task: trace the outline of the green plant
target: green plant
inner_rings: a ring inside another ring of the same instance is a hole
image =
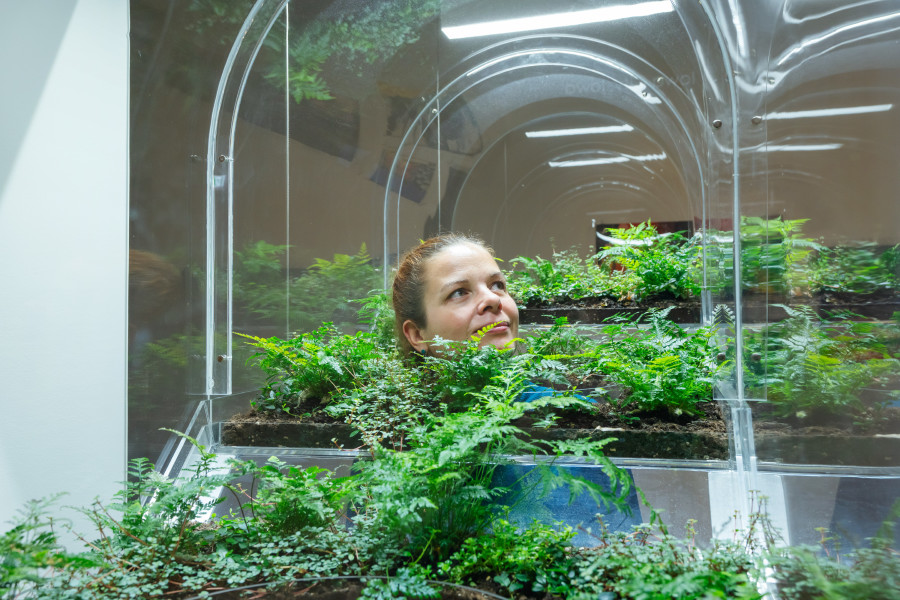
[[[639,298],[669,294],[677,298],[688,298],[699,294],[698,276],[700,249],[698,236],[687,239],[680,233],[662,234],[648,221],[631,227],[609,229],[610,235],[620,243],[601,250],[597,255],[600,260],[614,268],[620,267],[636,276],[639,283],[630,291]]]
[[[371,333],[359,332],[353,335],[340,334],[332,323],[325,323],[316,330],[285,341],[276,337],[264,338],[240,334],[259,350],[253,358],[267,375],[267,383],[253,404],[269,410],[279,410],[289,413],[308,399],[316,399],[324,405],[336,394],[353,387],[354,382],[378,354],[379,347],[377,340]]]
[[[78,563],[70,562],[59,567],[38,591],[37,598],[60,598],[152,597],[197,578],[198,573],[205,570],[189,557],[195,557],[208,547],[208,536],[203,526],[204,516],[222,499],[215,496],[216,489],[228,484],[230,476],[212,472],[215,456],[194,440],[187,438],[197,447],[199,458],[192,473],[179,481],[167,479],[155,471],[146,459],[132,461],[129,471],[131,479],[125,483],[113,502],[105,505],[98,501],[82,511],[94,525],[96,532],[92,537],[79,536],[88,550]]]
[[[879,378],[900,376],[900,361],[887,354],[887,348],[877,337],[878,331],[873,323],[854,320],[852,315],[843,314],[822,320],[812,309],[803,306],[791,307],[781,305],[788,315],[786,320],[771,324],[762,331],[748,330],[745,335],[745,378],[747,385],[764,393],[778,415],[804,419],[824,414],[862,416],[865,411],[873,408],[877,411],[890,399],[886,397],[871,406],[863,402],[860,392],[862,388],[875,385]]]
[[[564,526],[554,527],[535,521],[523,529],[498,516],[491,524],[490,534],[468,538],[454,554],[438,565],[439,573],[452,582],[474,585],[487,578],[493,581],[511,595],[524,589],[531,595],[553,591],[567,584],[569,572],[567,567],[571,560],[573,548],[570,542],[576,531]]]
[[[396,344],[394,319],[394,313],[390,292],[382,292],[372,294],[360,300],[360,307],[358,311],[359,321],[369,326],[369,330],[373,333],[380,347],[387,348],[393,348]]]
[[[551,260],[519,256],[510,261],[516,268],[507,273],[510,293],[523,305],[534,306],[591,298],[643,299],[668,296],[680,299],[687,299],[699,294],[700,252],[699,235],[687,239],[679,233],[659,234],[650,221],[629,227],[612,229],[608,231],[619,243],[601,250],[595,255],[585,257],[574,249],[554,252]]]
[[[29,597],[47,583],[49,572],[54,569],[70,568],[74,567],[85,568],[92,566],[92,561],[68,553],[59,541],[53,518],[48,514],[60,496],[55,496],[48,498],[29,501],[19,512],[18,517],[11,522],[12,527],[0,535],[0,600],[12,600]]]
[[[784,220],[780,217],[773,219],[766,219],[758,217],[742,217],[740,226],[741,246],[741,285],[744,290],[796,295],[808,294],[810,289],[810,271],[815,252],[824,250],[824,246],[809,238],[801,237],[803,224],[809,219]]]
[[[548,328],[539,329],[531,334],[526,340],[531,353],[542,356],[555,355],[575,355],[587,351],[592,345],[590,338],[586,336],[581,328],[570,324],[567,317],[559,317],[554,320],[553,325]]]
[[[758,599],[763,597],[756,585],[756,559],[744,544],[717,543],[703,551],[667,535],[654,539],[649,529],[642,527],[631,533],[606,533],[596,548],[584,551],[573,561],[571,581],[566,585],[563,595],[571,599],[585,600],[589,598],[662,599],[670,598],[689,599],[729,598]]]
[[[441,594],[439,589],[425,579],[430,570],[422,568],[415,564],[407,567],[400,567],[394,574],[381,578],[362,578],[363,582],[367,584],[360,597],[369,600],[393,600],[401,598],[414,598],[418,599],[431,598],[439,598]]]
[[[428,415],[438,408],[438,402],[423,380],[420,371],[409,368],[395,353],[368,359],[364,371],[364,376],[355,380],[351,388],[343,390],[325,409],[328,414],[353,426],[366,446],[385,445],[397,449],[402,449],[410,432],[422,426]]]
[[[832,540],[825,529],[820,529],[821,539],[818,548],[810,546],[778,547],[770,548],[766,554],[767,561],[777,583],[779,597],[789,600],[869,600],[895,600],[900,598],[900,554],[893,549],[895,524],[900,515],[900,501],[896,501],[875,537],[870,540],[869,546],[856,549],[843,556],[828,546]]]
[[[253,504],[255,515],[264,525],[266,531],[288,534],[305,528],[333,526],[338,520],[338,516],[341,512],[344,492],[341,487],[341,480],[333,477],[329,471],[313,466],[303,469],[285,463],[275,457],[271,457],[260,469],[250,469],[266,482],[259,490]]]
[[[173,481],[156,473],[144,459],[132,462],[130,479],[110,505],[97,502],[87,509],[97,532],[83,537],[85,552],[75,555],[61,551],[46,514],[48,503],[31,503],[12,529],[1,536],[0,589],[5,600],[22,597],[103,600],[115,598],[186,597],[224,588],[264,582],[272,586],[290,586],[293,580],[352,576],[363,580],[365,598],[435,597],[440,582],[481,584],[487,577],[508,594],[523,598],[554,597],[577,600],[592,598],[762,598],[756,583],[764,570],[779,583],[779,595],[790,600],[877,598],[897,598],[900,558],[889,546],[895,535],[889,520],[869,548],[856,550],[842,558],[804,548],[775,547],[772,531],[756,536],[755,529],[766,524],[765,514],[753,515],[749,532],[736,532],[735,542],[696,548],[690,523],[684,541],[642,525],[632,532],[609,532],[601,525],[595,548],[572,547],[572,530],[535,522],[520,528],[507,521],[507,488],[498,487],[492,474],[503,465],[497,459],[514,444],[519,450],[535,445],[517,438],[510,420],[522,414],[521,404],[513,401],[522,385],[520,376],[499,377],[479,397],[473,412],[437,415],[434,426],[416,431],[410,452],[375,448],[370,460],[359,462],[352,474],[343,478],[318,467],[294,468],[274,458],[261,466],[252,461],[231,461],[228,469],[217,467],[217,457],[190,437],[199,457],[187,476]],[[600,462],[611,476],[612,488],[591,488],[591,482],[545,470],[544,483],[592,492],[598,500],[618,505],[628,492],[628,477],[606,461]],[[237,511],[217,516],[209,511],[220,503],[219,489],[246,500]],[[601,458],[599,445],[578,443],[584,453]],[[551,448],[554,453],[573,449],[572,443]],[[250,490],[234,481],[250,477]],[[562,405],[574,400],[558,398],[545,401]],[[521,488],[526,492],[542,492],[543,486]],[[900,514],[900,502],[891,514]]]
[[[402,360],[393,345],[386,346],[382,334],[376,331],[342,334],[329,324],[289,341],[245,336],[258,351],[256,360],[268,376],[268,382],[253,404],[259,410],[298,414],[319,408],[355,426],[367,445],[377,441],[400,448],[411,430],[422,423],[422,417],[443,402],[455,411],[470,407],[475,396],[496,377],[516,370],[530,382],[566,389],[576,381],[591,378],[602,380],[597,384],[620,388],[623,393],[608,399],[620,414],[632,415],[664,409],[675,415],[700,413],[697,404],[712,398],[712,384],[728,366],[717,360],[716,327],[688,331],[667,318],[669,309],[617,320],[603,326],[597,339],[588,338],[563,321],[518,343],[516,348],[499,350],[489,344],[480,348],[478,338],[460,342],[437,341],[443,346],[442,352],[412,361]],[[605,397],[605,388],[597,387],[597,394]]]
[[[602,330],[605,340],[591,352],[591,360],[587,365],[590,370],[604,374],[608,380],[625,388],[622,397],[609,399],[623,413],[638,413],[663,409],[675,415],[699,413],[697,403],[712,399],[712,386],[724,367],[715,360],[716,348],[716,327],[702,327],[690,332],[667,318],[670,308],[661,311],[653,310],[646,313],[647,326],[639,326],[635,320],[625,319],[604,326]]]
[[[527,404],[515,401],[527,385],[521,372],[512,371],[499,374],[481,391],[473,394],[476,402],[463,412],[446,412],[434,416],[432,423],[411,432],[407,451],[403,452],[373,447],[374,461],[360,464],[359,474],[366,507],[377,506],[373,523],[385,534],[405,542],[412,556],[431,564],[447,559],[468,537],[484,533],[498,507],[498,499],[507,496],[510,490],[496,483],[492,475],[508,455],[539,452],[557,456],[582,456],[599,464],[611,482],[610,490],[561,470],[554,470],[551,462],[535,468],[545,492],[566,484],[573,494],[588,493],[598,502],[624,507],[624,500],[631,489],[630,479],[603,455],[602,448],[608,441],[560,441],[540,443],[526,441],[512,422],[520,418],[532,407],[563,406],[581,402],[570,397],[549,397]]]
[[[360,299],[367,297],[375,290],[381,290],[383,283],[380,269],[373,266],[365,245],[364,243],[355,255],[335,254],[331,260],[316,258],[306,272],[291,283],[290,292],[292,314],[296,315],[290,324],[293,329],[301,331],[311,330],[326,321],[354,321],[361,305]]]
[[[336,12],[329,17],[309,20],[303,27],[293,32],[287,45],[288,75],[285,79],[285,24],[283,18],[276,21],[264,44],[258,60],[261,76],[277,88],[287,89],[294,101],[299,103],[305,100],[332,100],[333,96],[327,80],[325,65],[330,58],[341,64],[357,65],[368,64],[368,70],[390,58],[401,49],[419,40],[420,28],[440,11],[440,4],[435,0],[411,2],[407,0],[391,0],[381,3],[364,6],[358,10]],[[230,46],[250,7],[247,3],[226,2],[222,0],[192,0],[190,10],[197,15],[190,27],[196,32],[216,38],[217,44]],[[360,76],[365,70],[359,65],[358,69]]]
[[[519,256],[509,262],[519,268],[506,272],[510,294],[522,304],[527,306],[569,301],[589,297],[610,297],[615,298],[624,296],[638,284],[638,280],[632,273],[601,268],[594,257],[582,257],[575,249],[554,252],[551,259],[535,258]]]
[[[498,349],[491,345],[479,347],[480,337],[461,342],[454,342],[439,339],[435,341],[442,351],[438,354],[431,354],[424,357],[419,368],[423,373],[423,381],[427,382],[434,396],[456,408],[463,408],[471,404],[471,396],[479,392],[495,378],[500,376],[512,366],[516,364],[522,365],[528,362],[528,358],[518,354],[512,349]]]
[[[235,251],[232,290],[236,313],[246,318],[251,315],[267,324],[288,324],[293,331],[310,331],[324,322],[354,323],[363,298],[382,286],[380,270],[373,266],[365,245],[354,255],[336,254],[330,259],[317,258],[301,276],[290,276],[284,271],[283,259],[290,246],[270,244],[264,241],[258,241]]]
[[[811,286],[817,291],[831,291],[855,293],[871,293],[881,290],[898,288],[898,246],[880,250],[873,242],[850,245],[842,245],[831,248],[821,248],[811,267]]]

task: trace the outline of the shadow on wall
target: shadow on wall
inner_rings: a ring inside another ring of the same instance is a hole
[[[25,135],[31,124],[35,112],[41,104],[40,100],[56,59],[78,0],[54,2],[53,11],[48,11],[39,3],[6,3],[3,8],[4,16],[0,21],[0,56],[18,56],[21,60],[8,60],[0,62],[0,77],[6,90],[15,89],[15,94],[4,94],[0,103],[4,117],[3,123],[4,141],[0,146],[0,193],[4,189]],[[35,28],[20,26],[24,23],[40,23],[40,35],[35,35]]]

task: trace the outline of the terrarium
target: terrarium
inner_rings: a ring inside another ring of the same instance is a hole
[[[492,246],[519,302],[523,338],[556,342],[533,351],[561,365],[589,352],[597,361],[559,386],[608,408],[547,429],[520,423],[531,437],[618,438],[605,449],[648,499],[613,525],[626,529],[648,518],[651,505],[676,527],[692,518],[699,539],[727,536],[754,511],[753,497],[766,496],[768,515],[787,543],[816,543],[820,527],[855,545],[877,532],[900,494],[900,235],[898,150],[900,79],[896,6],[892,3],[788,0],[760,2],[449,0],[193,2],[168,5],[132,0],[132,93],[129,453],[152,458],[165,475],[174,475],[197,458],[189,441],[160,427],[187,433],[225,457],[268,459],[341,471],[366,455],[345,413],[329,422],[310,415],[339,396],[290,389],[292,372],[260,369],[260,359],[292,340],[307,340],[308,359],[335,365],[354,335],[370,333],[400,255],[419,241],[448,230],[473,233]],[[576,524],[593,520],[597,507],[567,503],[564,489],[531,513]],[[557,464],[596,482],[605,482],[603,469],[570,456]],[[512,456],[521,469],[533,468],[540,457]]]

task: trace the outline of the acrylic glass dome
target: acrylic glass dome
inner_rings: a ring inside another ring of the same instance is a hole
[[[238,333],[285,337],[352,312],[350,300],[385,282],[400,253],[425,237],[452,229],[481,235],[504,260],[568,249],[595,250],[603,228],[650,221],[699,234],[704,248],[700,324],[712,324],[718,307],[728,308],[720,342],[735,368],[715,389],[730,428],[730,459],[714,464],[635,466],[636,478],[677,512],[679,506],[703,506],[708,534],[754,489],[765,489],[794,540],[813,541],[796,507],[809,505],[813,520],[870,527],[863,514],[882,516],[898,492],[896,435],[823,440],[829,451],[791,448],[775,439],[769,413],[791,390],[813,385],[804,367],[821,355],[806,346],[771,348],[797,339],[783,328],[784,308],[814,301],[808,273],[785,282],[771,264],[747,277],[754,255],[745,250],[773,248],[793,235],[825,249],[842,246],[833,263],[846,263],[854,281],[869,277],[862,257],[898,245],[900,94],[900,13],[893,1],[768,0],[753,2],[484,0],[343,0],[234,2],[218,13],[206,2],[162,9],[153,2],[133,0],[132,129],[132,248],[165,257],[184,280],[180,302],[132,316],[130,442],[133,455],[159,454],[177,470],[179,442],[156,432],[161,426],[212,432],[259,390],[261,380]],[[297,287],[304,274],[355,256],[378,271],[353,289]],[[854,327],[897,328],[889,313],[852,322]],[[897,396],[898,379],[884,376],[877,389],[850,393]],[[869,367],[859,353],[845,362]],[[839,336],[830,324],[815,330]],[[781,377],[785,365],[799,368]]]

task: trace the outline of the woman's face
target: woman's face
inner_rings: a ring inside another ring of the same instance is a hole
[[[419,328],[410,319],[403,323],[403,332],[415,350],[427,350],[430,341],[437,337],[453,341],[463,341],[480,332],[490,325],[497,324],[483,334],[480,345],[491,344],[500,349],[507,346],[518,336],[518,308],[507,292],[506,280],[490,253],[482,247],[465,242],[445,248],[431,257],[425,265],[425,280],[424,301],[426,324],[425,328]]]

